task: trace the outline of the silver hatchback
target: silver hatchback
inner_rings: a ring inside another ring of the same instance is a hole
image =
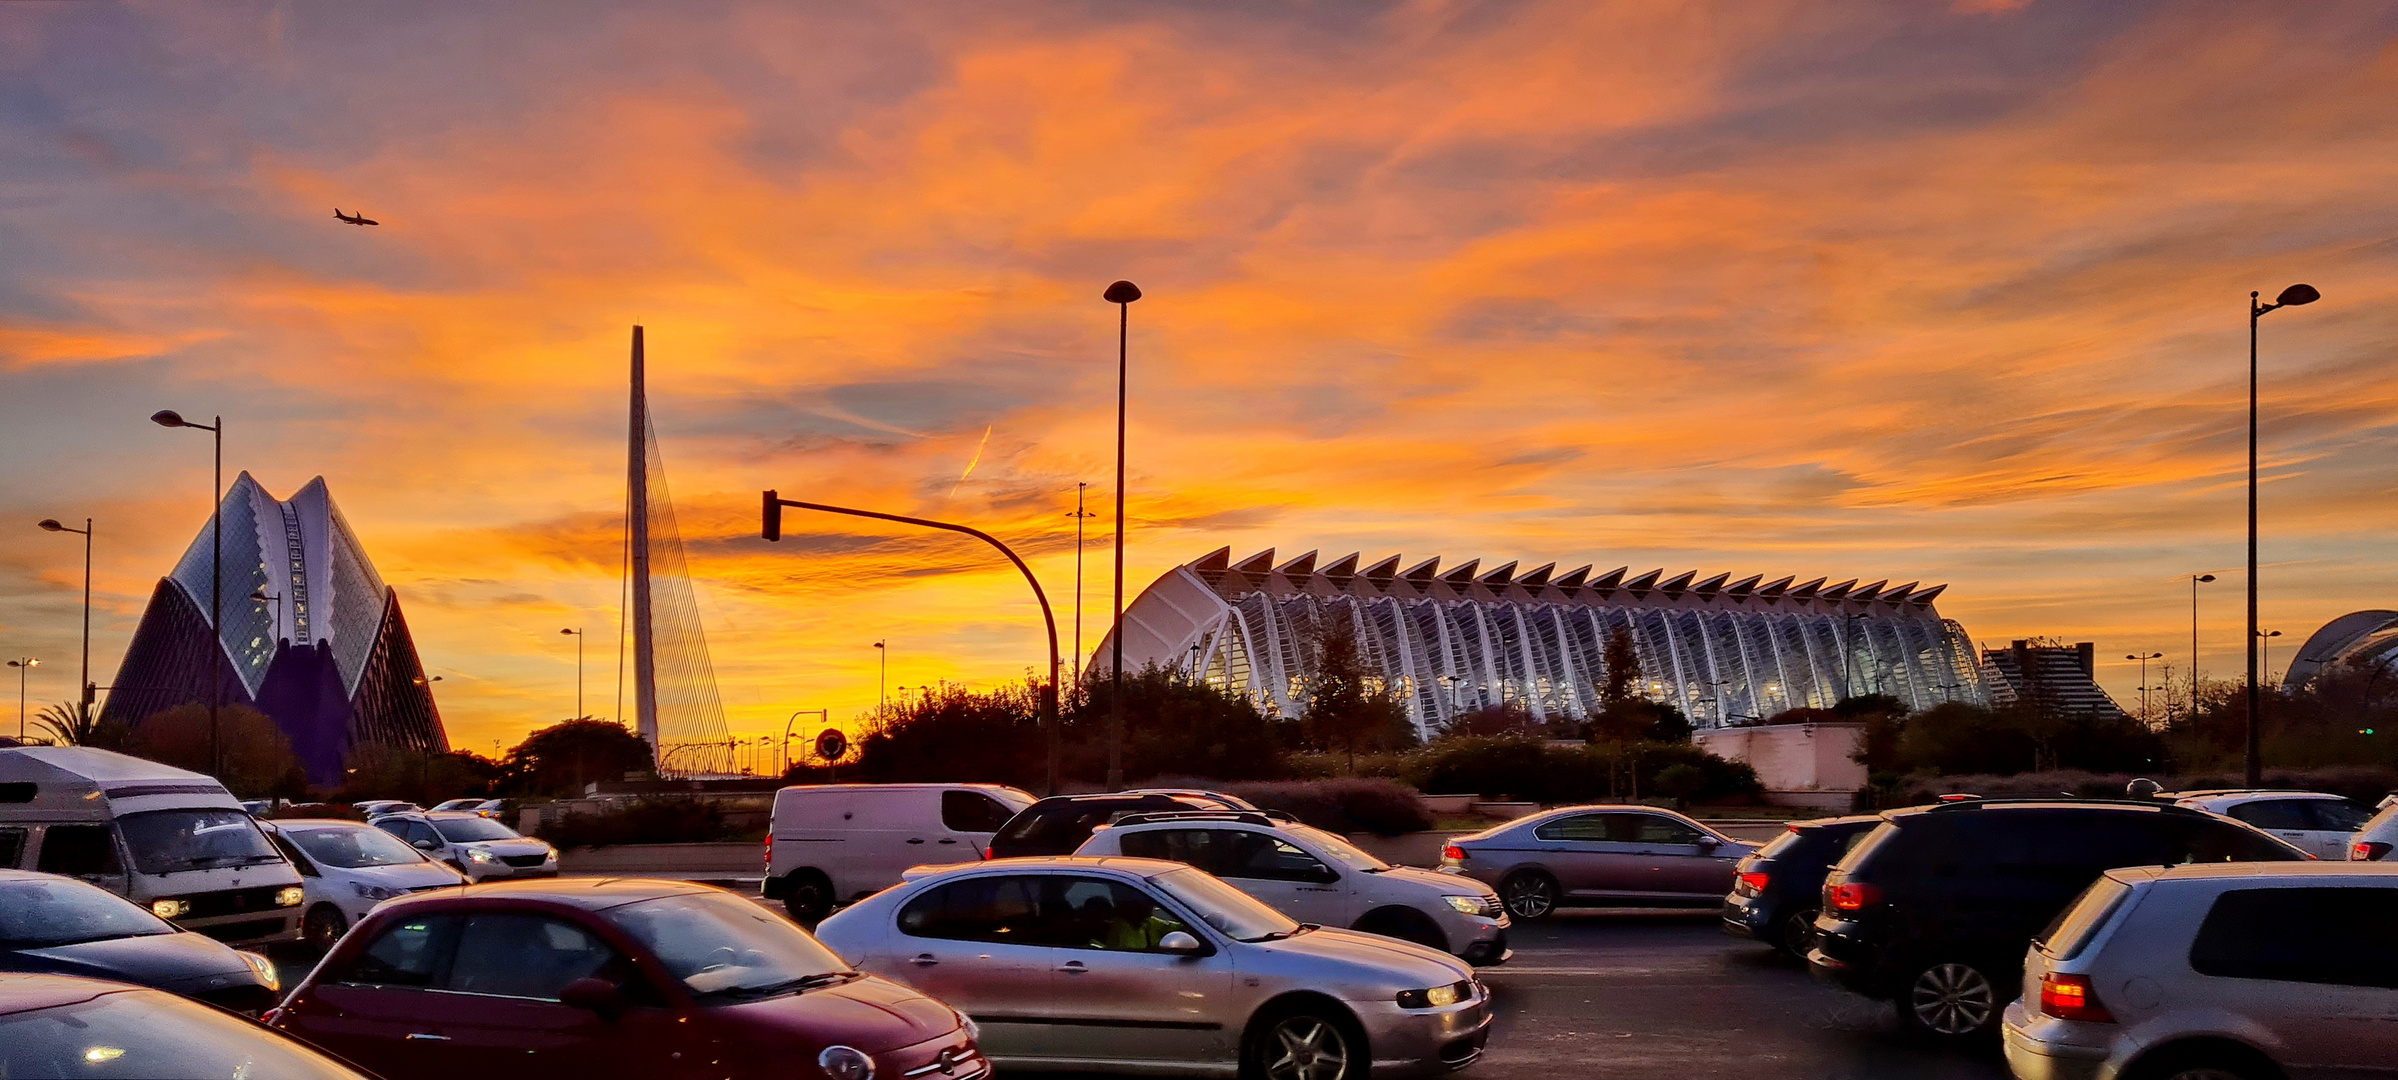
[[[2104,873],[2035,940],[2027,956],[2021,999],[2008,1007],[2003,1028],[2006,1059],[2019,1080],[2267,1080],[2398,1075],[2398,865],[2286,862],[2125,868]]]
[[[1490,1022],[1487,993],[1466,964],[1438,950],[1376,935],[1300,924],[1203,871],[1167,860],[1067,857],[1009,859],[911,870],[906,881],[836,913],[817,928],[817,937],[861,970],[903,982],[960,1009],[978,1023],[983,1052],[1004,1067],[1260,1076],[1278,1080],[1336,1080],[1433,1075],[1469,1066],[1481,1055]]]

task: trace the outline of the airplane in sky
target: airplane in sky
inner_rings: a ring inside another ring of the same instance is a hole
[[[333,212],[336,219],[345,223],[361,226],[375,226],[380,224],[378,221],[364,217],[363,214],[345,214],[336,207]]]

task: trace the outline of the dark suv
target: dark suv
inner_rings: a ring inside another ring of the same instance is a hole
[[[2167,804],[2045,799],[2037,800],[1971,800],[1883,813],[1883,822],[1840,861],[1823,883],[1810,966],[1819,975],[1867,996],[1894,1000],[1901,1020],[1921,1031],[1955,1040],[1980,1035],[1994,1028],[2005,1005],[2019,993],[2024,954],[2032,937],[2100,874],[2112,868],[2230,862],[2277,862],[2309,859],[2306,853],[2248,825],[2211,813]]]
[[[1792,822],[1783,833],[1735,865],[1735,883],[1720,912],[1726,933],[1750,937],[1802,958],[1811,944],[1813,924],[1820,908],[1821,886],[1831,867],[1852,845],[1884,821],[1878,814]]]
[[[1041,799],[1015,815],[992,837],[986,858],[1070,855],[1089,839],[1096,828],[1131,813],[1199,811],[1249,810],[1256,809],[1235,797],[1195,791],[1173,790],[1054,796]]]

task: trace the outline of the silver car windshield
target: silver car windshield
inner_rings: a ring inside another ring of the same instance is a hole
[[[310,857],[323,864],[345,869],[422,863],[428,860],[414,848],[380,829],[364,826],[328,826],[310,829],[285,828],[283,833]]]
[[[208,809],[159,810],[120,817],[118,825],[137,869],[144,874],[165,874],[184,871],[285,861],[246,812],[239,809]]]
[[[1390,865],[1348,842],[1345,838],[1311,826],[1294,825],[1286,827],[1286,831],[1309,840],[1327,855],[1351,869],[1362,872],[1375,873],[1390,870]]]
[[[1192,910],[1212,927],[1237,941],[1256,942],[1292,936],[1301,931],[1301,926],[1281,913],[1215,877],[1197,869],[1185,867],[1160,874],[1149,880]]]
[[[427,818],[446,841],[458,843],[520,838],[520,834],[497,821],[479,817],[462,817],[458,818]]]
[[[854,971],[838,956],[785,919],[751,903],[710,893],[670,896],[628,904],[603,912],[606,918],[648,947],[660,962],[698,998],[722,1002],[752,1000],[801,990],[854,977]]]

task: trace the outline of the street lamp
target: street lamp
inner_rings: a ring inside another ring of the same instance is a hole
[[[1076,563],[1073,644],[1073,673],[1079,688],[1080,684],[1081,664],[1085,535],[1085,522],[1099,515],[1085,511],[1088,482],[1077,482],[1077,509],[1071,516],[1076,519]]]
[[[8,666],[19,669],[20,676],[20,728],[18,741],[21,745],[26,737],[26,678],[31,668],[39,665],[40,661],[36,658],[26,657],[7,661]]]
[[[208,621],[210,632],[218,639],[214,652],[222,652],[221,603],[222,579],[222,453],[223,425],[221,416],[212,416],[213,424],[201,425],[187,420],[174,410],[160,410],[149,417],[153,422],[167,428],[188,428],[210,431],[214,437],[214,469],[212,481],[212,510],[211,521],[212,555],[211,603]],[[213,652],[208,675],[210,694],[210,757],[212,774],[222,774],[220,723],[222,680],[213,659]]]
[[[2126,654],[2126,660],[2138,660],[2141,664],[2140,684],[2138,688],[2141,695],[2141,718],[2143,723],[2149,722],[2150,709],[2147,661],[2162,658],[2164,654],[2158,651],[2146,654]]]
[[[888,705],[887,675],[888,659],[887,638],[872,643],[872,647],[878,652],[879,669],[878,682],[878,712],[887,711]]]
[[[77,533],[85,538],[84,580],[81,675],[78,690],[80,703],[87,714],[95,700],[93,684],[89,677],[92,543],[92,519],[87,518],[85,528],[77,529],[66,526],[54,519],[44,519],[37,523],[39,528],[56,533]]]
[[[2260,644],[2263,650],[2264,674],[2266,679],[2271,679],[2271,673],[2269,655],[2270,639],[2282,636],[2282,632],[2277,630],[2260,631],[2257,635]]]
[[[1125,522],[1126,428],[1128,366],[1128,305],[1142,297],[1140,289],[1128,280],[1117,280],[1104,291],[1103,300],[1119,305],[1119,380],[1115,500],[1114,607],[1111,629],[1112,649],[1108,752],[1105,786],[1110,791],[1122,790],[1123,697],[1122,692]]]
[[[2189,714],[2194,719],[2197,712],[2200,691],[2198,637],[2199,632],[2198,613],[2198,584],[2216,581],[2215,575],[2208,573],[2190,575],[2192,586],[2192,629],[2191,633],[2192,653],[2190,677],[2191,695],[2189,702]]]
[[[2248,706],[2245,773],[2246,787],[2257,788],[2261,781],[2260,728],[2257,720],[2262,697],[2258,681],[2259,639],[2258,592],[2258,322],[2263,314],[2283,307],[2310,304],[2321,298],[2318,291],[2307,284],[2294,284],[2284,289],[2271,304],[2258,303],[2259,292],[2251,292],[2247,532],[2247,619],[2248,639],[2246,701]]]
[[[574,637],[577,645],[577,704],[575,718],[580,720],[584,715],[584,631],[576,628],[561,628],[559,634]]]

